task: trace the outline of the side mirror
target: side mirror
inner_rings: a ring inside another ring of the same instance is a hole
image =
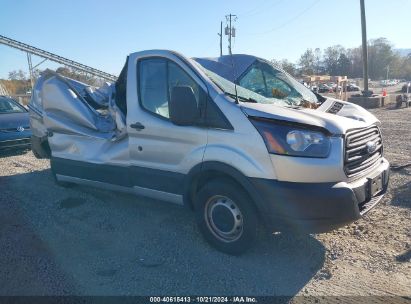
[[[188,86],[177,86],[172,89],[170,102],[169,103],[169,115],[170,119],[174,124],[184,126],[193,125],[199,120],[200,114],[196,99],[192,88]]]

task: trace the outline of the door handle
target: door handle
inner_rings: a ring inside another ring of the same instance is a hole
[[[137,122],[130,125],[130,127],[134,129],[139,130],[145,129],[145,126],[140,123],[141,122]]]

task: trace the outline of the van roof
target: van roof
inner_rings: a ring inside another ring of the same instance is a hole
[[[241,54],[235,54],[231,55],[225,55],[220,57],[208,58],[191,58],[207,69],[232,82],[235,82],[255,61],[259,59],[259,58],[251,55]]]

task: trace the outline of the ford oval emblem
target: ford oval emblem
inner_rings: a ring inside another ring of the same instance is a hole
[[[19,126],[18,128],[17,126],[17,131],[22,132],[25,130],[23,126]]]
[[[366,143],[367,152],[370,154],[376,151],[377,147],[377,146],[376,142],[371,141]]]

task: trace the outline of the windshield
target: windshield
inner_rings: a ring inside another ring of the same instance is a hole
[[[21,113],[25,112],[25,109],[12,99],[4,97],[0,97],[0,114],[15,113]]]
[[[276,104],[286,106],[287,103],[280,99],[272,98],[268,98],[262,95],[240,86],[237,86],[237,95],[240,101],[247,102],[254,102],[268,104]],[[232,82],[205,68],[197,62],[193,61],[193,63],[197,65],[217,86],[227,94],[233,97],[236,95],[236,91],[235,84]]]
[[[251,99],[255,102],[281,105],[286,106],[291,106],[316,107],[318,100],[314,93],[296,80],[290,75],[285,72],[280,70],[265,62],[257,60],[237,79],[237,91],[240,101],[245,101],[245,99]],[[235,89],[234,84],[228,80],[205,68],[201,64],[197,64],[207,75],[211,80],[215,83],[226,93],[230,95],[235,94]]]
[[[280,99],[292,106],[301,106],[306,102],[316,104],[318,101],[314,93],[285,72],[278,69],[266,62],[256,60],[238,80],[238,84],[241,86],[258,93],[268,98],[273,98]]]

